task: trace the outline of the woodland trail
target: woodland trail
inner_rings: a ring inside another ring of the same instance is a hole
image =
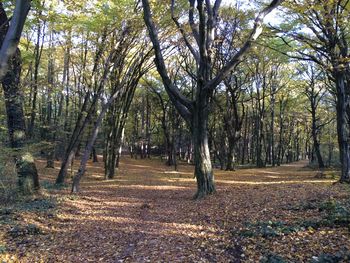
[[[102,162],[95,164],[89,163],[88,172],[81,185],[81,192],[77,195],[69,195],[69,189],[49,192],[59,200],[59,208],[56,213],[40,215],[27,213],[23,215],[25,221],[40,226],[45,234],[32,236],[27,236],[23,239],[4,237],[9,251],[18,258],[20,262],[215,262],[257,262],[269,254],[281,255],[294,262],[306,262],[320,253],[335,253],[350,249],[349,231],[345,228],[330,229],[326,227],[316,229],[302,228],[291,233],[267,237],[262,235],[252,236],[239,234],[247,224],[261,222],[283,222],[288,225],[305,220],[322,217],[322,213],[315,209],[297,209],[305,204],[316,205],[333,197],[344,199],[349,198],[349,191],[342,185],[337,184],[333,185],[334,179],[315,179],[316,172],[304,167],[307,163],[303,161],[275,168],[255,169],[242,169],[232,172],[215,170],[217,193],[199,201],[191,200],[197,186],[192,173],[194,167],[180,164],[178,173],[173,171],[158,160],[137,160],[126,158],[122,160],[118,176],[115,180],[103,181]],[[44,169],[45,161],[38,161],[42,180],[53,180],[59,170]]]

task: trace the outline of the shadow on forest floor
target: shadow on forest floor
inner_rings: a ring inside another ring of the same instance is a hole
[[[344,185],[334,184],[335,179],[315,179],[316,172],[304,167],[306,162],[300,162],[273,168],[255,169],[244,169],[231,172],[215,170],[215,178],[218,190],[216,194],[199,201],[191,200],[197,186],[193,176],[193,166],[184,164],[179,166],[179,171],[175,172],[158,160],[137,160],[123,158],[116,179],[104,181],[103,162],[89,164],[87,173],[81,184],[81,194],[69,195],[70,186],[63,189],[51,188],[43,193],[47,197],[56,199],[58,207],[53,211],[27,211],[17,210],[6,215],[0,213],[0,246],[0,258],[18,258],[22,262],[42,261],[47,262],[150,262],[158,261],[177,262],[257,262],[275,256],[291,262],[305,262],[321,255],[339,255],[350,250],[349,231],[345,225],[339,225],[335,228],[329,225],[305,226],[301,222],[313,220],[317,222],[324,218],[326,211],[319,208],[326,202],[336,200],[340,201],[349,199],[349,191]],[[48,184],[53,182],[59,170],[45,168],[45,162],[40,160],[37,162],[41,179]],[[32,232],[25,230],[16,235],[10,235],[15,225],[4,221],[8,219],[36,226],[40,230]]]

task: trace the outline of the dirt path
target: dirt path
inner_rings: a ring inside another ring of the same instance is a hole
[[[349,192],[341,185],[332,185],[334,179],[315,179],[316,172],[303,168],[306,163],[301,162],[276,168],[256,169],[244,169],[233,172],[215,171],[218,193],[200,201],[192,201],[196,185],[192,175],[193,167],[182,165],[179,172],[173,172],[157,160],[133,160],[123,159],[117,180],[103,181],[102,163],[90,165],[89,172],[81,186],[82,191],[79,195],[71,196],[68,189],[51,192],[61,201],[59,211],[51,215],[25,214],[24,217],[27,222],[39,225],[44,229],[45,234],[26,237],[22,243],[15,238],[8,238],[6,244],[10,253],[18,255],[21,262],[205,262],[257,262],[270,253],[280,255],[293,262],[304,262],[323,253],[335,253],[350,249],[349,231],[345,228],[334,228],[321,227],[316,229],[304,228],[274,236],[240,234],[247,225],[262,222],[279,222],[289,225],[321,217],[322,213],[314,207],[310,209],[297,209],[306,204],[319,204],[332,197],[342,199],[348,198]],[[45,163],[39,162],[41,177],[52,181],[58,170],[53,171],[43,168]]]

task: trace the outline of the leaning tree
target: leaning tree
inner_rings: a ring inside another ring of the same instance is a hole
[[[182,94],[180,90],[169,76],[166,64],[162,51],[164,45],[170,42],[166,40],[161,44],[158,34],[157,27],[153,20],[150,5],[148,0],[142,0],[143,5],[144,19],[146,25],[154,48],[156,66],[170,99],[180,114],[188,124],[191,130],[194,148],[195,176],[197,180],[197,192],[194,198],[201,198],[207,195],[215,192],[215,187],[208,143],[208,119],[211,97],[214,91],[218,86],[235,68],[240,62],[262,32],[263,26],[263,19],[284,0],[274,0],[256,15],[253,26],[242,46],[230,58],[227,62],[218,69],[214,65],[217,41],[220,41],[220,20],[219,11],[222,1],[218,0],[212,5],[210,0],[189,0],[186,7],[181,3],[175,4],[175,0],[171,1],[171,17],[180,33],[182,42],[187,48],[195,61],[196,69],[194,75],[195,83],[193,99],[190,99]],[[188,18],[186,20],[184,14],[186,10]],[[175,14],[180,8],[180,15]]]
[[[39,183],[37,170],[33,158],[30,153],[25,153],[22,149],[26,141],[26,133],[25,118],[23,108],[23,94],[20,88],[21,58],[20,50],[17,48],[30,6],[30,1],[22,0],[17,0],[15,8],[11,20],[8,17],[1,1],[0,4],[0,79],[4,91],[8,130],[9,131],[10,145],[13,151],[17,169],[19,187],[22,192],[31,192],[33,188],[35,189],[39,188]]]

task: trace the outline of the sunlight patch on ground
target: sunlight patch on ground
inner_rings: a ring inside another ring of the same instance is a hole
[[[276,174],[280,175],[282,173],[270,171],[259,171],[260,173],[265,174]]]
[[[123,185],[119,186],[119,187],[135,189],[143,189],[160,190],[173,190],[188,189],[188,187],[179,186],[167,185],[138,185],[132,184],[130,185]]]
[[[265,182],[259,181],[255,182],[251,181],[242,181],[216,180],[217,183],[232,184],[237,184],[256,185],[265,185],[284,184],[292,184],[311,183],[323,183],[321,184],[329,183],[333,183],[337,181],[335,180],[294,180],[276,181]]]
[[[105,215],[101,216],[98,214],[92,213],[92,214],[88,211],[84,211],[83,215],[85,223],[92,224],[103,224],[107,223],[109,224],[114,223],[115,226],[118,225],[119,231],[121,230],[131,234],[135,232],[141,232],[147,234],[153,235],[180,236],[186,235],[191,237],[198,238],[204,235],[208,238],[209,237],[215,237],[216,231],[217,229],[213,227],[208,227],[204,228],[203,226],[189,223],[163,222],[152,220],[136,219],[138,218],[129,217]],[[59,216],[65,220],[77,221],[82,221],[79,219],[75,216],[70,214],[63,214]],[[141,225],[144,228],[139,229]],[[118,212],[116,209],[116,215]]]
[[[189,172],[175,171],[165,171],[161,173],[164,174],[172,174],[187,175],[193,175],[193,173]]]
[[[265,176],[268,178],[276,179],[280,179],[284,177],[278,176]]]
[[[129,164],[127,165],[136,167],[145,168],[154,168],[151,166],[143,165]]]

